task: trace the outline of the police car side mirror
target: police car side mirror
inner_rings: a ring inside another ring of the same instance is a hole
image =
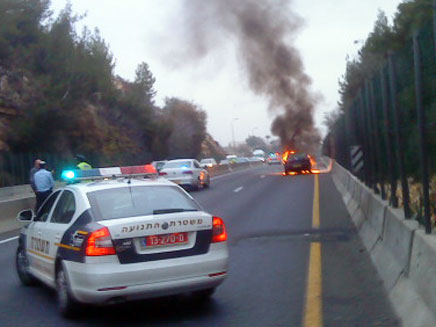
[[[17,216],[17,220],[21,222],[28,222],[32,221],[35,216],[35,215],[33,211],[34,210],[28,209],[27,210],[23,210],[19,212]]]

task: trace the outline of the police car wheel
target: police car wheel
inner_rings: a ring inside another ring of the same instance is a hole
[[[31,274],[29,270],[29,261],[28,261],[25,249],[21,247],[20,246],[17,250],[16,255],[16,266],[18,275],[20,280],[22,284],[26,286],[30,286],[34,284],[35,280]]]
[[[58,306],[59,310],[63,316],[70,318],[74,317],[77,310],[77,303],[71,296],[68,283],[65,272],[61,266],[57,272],[56,279],[56,286]]]

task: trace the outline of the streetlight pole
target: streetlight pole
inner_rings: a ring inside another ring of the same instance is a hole
[[[232,138],[233,148],[235,148],[235,139],[234,130],[234,126],[233,122],[239,120],[239,118],[233,118],[231,122]]]

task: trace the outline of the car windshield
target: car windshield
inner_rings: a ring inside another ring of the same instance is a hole
[[[170,168],[189,168],[192,166],[192,162],[190,161],[171,161],[167,163],[163,166],[163,169]]]
[[[301,160],[307,158],[307,155],[305,154],[292,154],[294,155],[290,155],[290,160]]]
[[[198,204],[177,187],[171,186],[135,186],[133,187],[125,187],[95,191],[87,194],[93,214],[97,221],[114,219],[128,217],[133,217],[172,212],[195,211],[201,210]]]

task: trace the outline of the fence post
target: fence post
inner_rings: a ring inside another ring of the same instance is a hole
[[[369,97],[370,103],[369,101],[370,107],[369,105],[370,113],[370,119],[372,116],[372,123],[374,131],[375,147],[375,154],[378,171],[377,169],[377,178],[380,184],[381,196],[383,200],[387,198],[386,197],[384,182],[384,167],[382,158],[381,145],[382,140],[380,136],[378,120],[377,115],[377,106],[375,100],[374,87],[374,83],[372,78],[368,83],[370,96]]]
[[[352,130],[351,117],[351,105],[349,105],[345,110],[345,155],[345,162],[348,170],[352,171],[351,155],[350,148],[353,142]]]
[[[433,29],[434,39],[435,53],[436,55],[436,0],[433,0],[432,8],[433,10]]]
[[[369,154],[371,158],[371,166],[372,174],[371,172],[372,182],[372,187],[375,193],[378,194],[380,193],[377,186],[377,180],[378,174],[376,154],[376,147],[374,137],[374,128],[373,123],[371,117],[371,109],[369,91],[369,84],[367,79],[364,86],[365,92],[365,114],[368,127],[368,133],[370,149],[369,150]]]
[[[397,95],[396,82],[396,73],[395,68],[393,62],[393,55],[389,54],[388,58],[389,74],[390,97],[394,121],[395,149],[394,153],[396,158],[398,162],[398,165],[401,181],[404,213],[407,220],[411,218],[410,205],[410,200],[408,183],[404,165],[404,153],[401,149],[402,139],[399,126],[400,122],[400,115],[396,95]]]
[[[431,214],[429,194],[429,185],[428,162],[426,142],[425,114],[422,97],[423,90],[422,85],[421,62],[420,46],[418,37],[418,31],[413,36],[414,69],[415,83],[415,92],[416,106],[418,117],[419,143],[420,153],[420,161],[422,181],[424,209],[424,215],[425,229],[427,234],[431,234]]]
[[[389,117],[388,96],[388,92],[387,88],[385,74],[383,66],[380,71],[381,82],[382,96],[383,115],[384,127],[384,133],[388,166],[389,175],[391,191],[390,198],[390,202],[393,207],[398,207],[398,199],[396,194],[397,188],[397,179],[394,165],[393,160],[394,160],[392,148],[392,136],[390,122]]]
[[[372,188],[372,183],[373,179],[372,174],[373,174],[372,165],[372,158],[370,152],[370,147],[369,136],[367,126],[367,121],[365,112],[365,108],[362,89],[360,89],[359,97],[360,107],[360,111],[359,109],[360,115],[359,120],[361,124],[362,137],[364,146],[365,174],[365,179],[366,185],[370,188]]]

